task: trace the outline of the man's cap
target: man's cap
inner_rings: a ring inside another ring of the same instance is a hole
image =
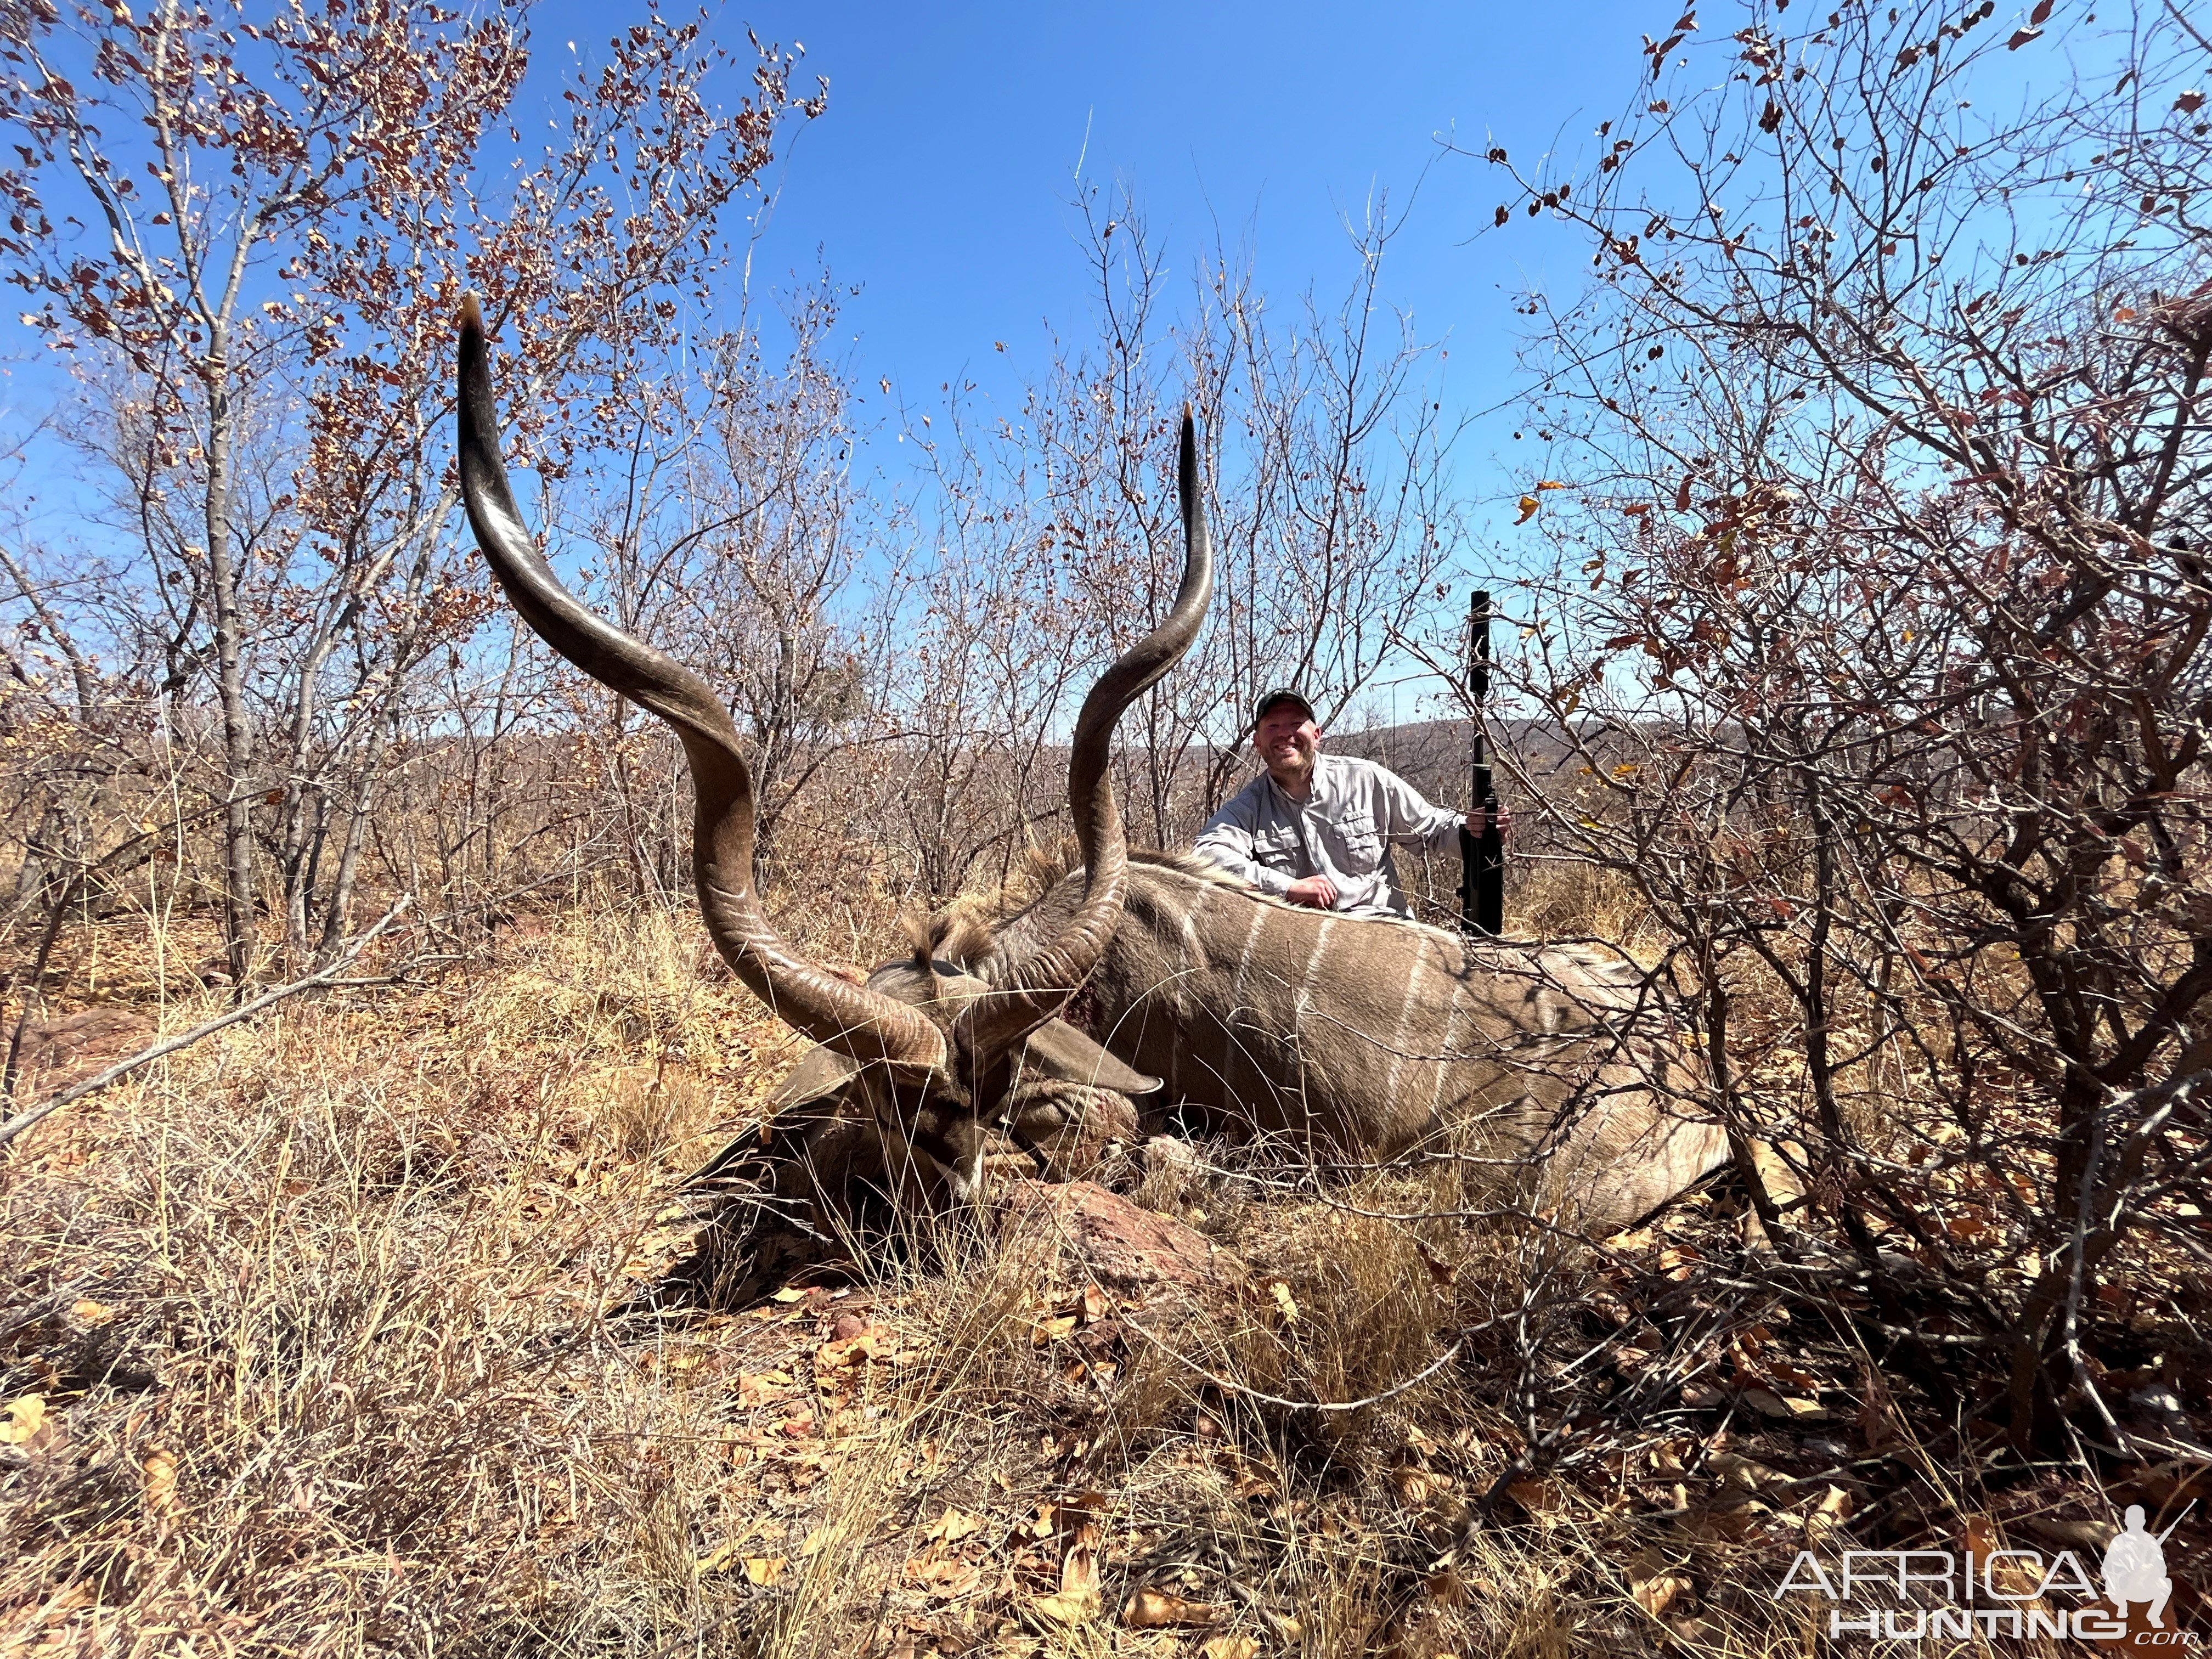
[[[1289,687],[1278,687],[1265,692],[1255,702],[1251,723],[1254,730],[1273,708],[1285,702],[1295,703],[1304,711],[1309,720],[1318,720],[1311,703],[1297,690]]]

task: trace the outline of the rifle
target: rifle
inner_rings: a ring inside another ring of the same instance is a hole
[[[1474,709],[1471,758],[1473,805],[1483,810],[1486,819],[1480,836],[1473,836],[1462,826],[1460,833],[1462,870],[1461,896],[1463,924],[1468,933],[1497,938],[1503,931],[1503,837],[1495,820],[1498,802],[1486,740],[1484,717],[1492,667],[1490,592],[1477,589],[1470,599],[1466,683]]]

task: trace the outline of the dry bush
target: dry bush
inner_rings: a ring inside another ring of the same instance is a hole
[[[1765,1652],[1802,1639],[1766,1595],[1831,1490],[1819,1453],[1723,1400],[1639,1392],[1638,1376],[1695,1350],[1692,1383],[1710,1389],[1781,1296],[1747,1292],[1726,1320],[1700,1310],[1680,1264],[1736,1261],[1732,1202],[1706,1195],[1592,1261],[1536,1231],[1460,1218],[1479,1188],[1464,1168],[1438,1162],[1321,1189],[1212,1146],[1147,1191],[1243,1255],[1248,1290],[1193,1305],[1128,1300],[999,1230],[914,1218],[899,1248],[868,1251],[847,1288],[797,1291],[742,1313],[609,1316],[690,1245],[672,1180],[714,1135],[748,1123],[793,1048],[732,986],[702,980],[679,924],[609,907],[507,929],[495,955],[427,988],[336,996],[222,1037],[40,1129],[10,1151],[0,1204],[0,1400],[40,1401],[38,1431],[0,1452],[0,1524],[17,1547],[0,1573],[0,1632],[21,1651],[370,1652],[654,1653],[714,1646],[786,1655],[1179,1653],[1216,1634],[1316,1654]],[[1884,1398],[1838,1333],[1790,1338],[1791,1362],[1832,1351],[1842,1413]],[[1117,1610],[1146,1588],[1216,1610],[1206,1629],[1129,1627]],[[1443,1355],[1457,1331],[1459,1353],[1418,1386],[1347,1413],[1304,1408],[1390,1390]],[[1871,1474],[1836,1475],[1872,1513],[1884,1502]],[[1563,1413],[1586,1427],[1545,1443]]]

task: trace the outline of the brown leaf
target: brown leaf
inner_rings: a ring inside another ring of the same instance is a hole
[[[2014,50],[2039,38],[2044,31],[2039,27],[2029,27],[2019,29],[2011,35],[2007,43],[2008,50]]]
[[[1812,1422],[1825,1419],[1828,1414],[1816,1401],[1791,1396],[1784,1396],[1771,1389],[1755,1387],[1743,1390],[1743,1401],[1763,1415],[1782,1420]]]
[[[1066,1594],[1088,1594],[1096,1601],[1099,1585],[1099,1572],[1096,1549],[1098,1530],[1095,1524],[1086,1523],[1079,1528],[1075,1540],[1064,1556],[1061,1568],[1060,1591]]]
[[[781,1582],[788,1565],[787,1559],[782,1556],[767,1557],[743,1557],[742,1569],[748,1582],[757,1587],[772,1587]]]
[[[1662,1615],[1692,1585],[1689,1577],[1678,1571],[1656,1549],[1646,1548],[1630,1559],[1626,1567],[1632,1597],[1646,1613],[1656,1619]]]
[[[1095,1588],[1088,1590],[1064,1591],[1036,1597],[1033,1604],[1037,1611],[1056,1622],[1072,1626],[1085,1624],[1097,1618],[1101,1608],[1100,1595]]]
[[[1173,1594],[1148,1586],[1137,1590],[1125,1601],[1120,1612],[1122,1621],[1132,1627],[1152,1628],[1180,1626],[1208,1626],[1223,1621],[1227,1611],[1218,1605],[1189,1601]]]
[[[1547,1518],[1558,1513],[1561,1507],[1561,1493],[1556,1482],[1529,1478],[1514,1480],[1507,1488],[1508,1495],[1534,1518]]]
[[[27,1395],[13,1400],[0,1414],[0,1444],[25,1444],[39,1430],[46,1418],[46,1403],[42,1395]]]
[[[2193,114],[2203,106],[2205,101],[2204,94],[2200,91],[2190,88],[2178,94],[2173,104],[2173,109],[2184,113]]]
[[[972,1592],[981,1584],[981,1571],[976,1564],[956,1559],[941,1558],[933,1554],[916,1559],[910,1559],[904,1565],[907,1577],[932,1597],[943,1600],[957,1599]]]
[[[1853,1506],[1850,1492],[1844,1488],[1832,1485],[1827,1486],[1821,1498],[1807,1517],[1803,1529],[1808,1545],[1818,1545],[1832,1534],[1850,1516]]]
[[[1203,1659],[1255,1659],[1259,1644],[1256,1638],[1244,1635],[1224,1635],[1212,1638],[1202,1644],[1200,1650]]]
[[[957,1542],[982,1529],[986,1523],[982,1517],[949,1506],[925,1533],[926,1537],[948,1543]]]
[[[155,1449],[149,1452],[142,1464],[148,1503],[157,1510],[167,1511],[174,1506],[178,1465],[176,1456],[163,1450]]]
[[[1525,523],[1536,514],[1540,506],[1539,499],[1533,495],[1524,495],[1518,499],[1519,514],[1515,521],[1516,525]]]

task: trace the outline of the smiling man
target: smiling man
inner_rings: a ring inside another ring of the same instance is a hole
[[[1410,910],[1389,853],[1392,844],[1422,845],[1435,852],[1455,843],[1461,827],[1479,836],[1483,828],[1482,812],[1436,807],[1396,775],[1370,761],[1321,752],[1322,733],[1310,702],[1294,689],[1267,692],[1255,705],[1253,743],[1265,769],[1212,816],[1195,841],[1195,853],[1264,891],[1298,905],[1355,915],[1407,917]],[[1499,812],[1501,830],[1510,825],[1509,814]]]

